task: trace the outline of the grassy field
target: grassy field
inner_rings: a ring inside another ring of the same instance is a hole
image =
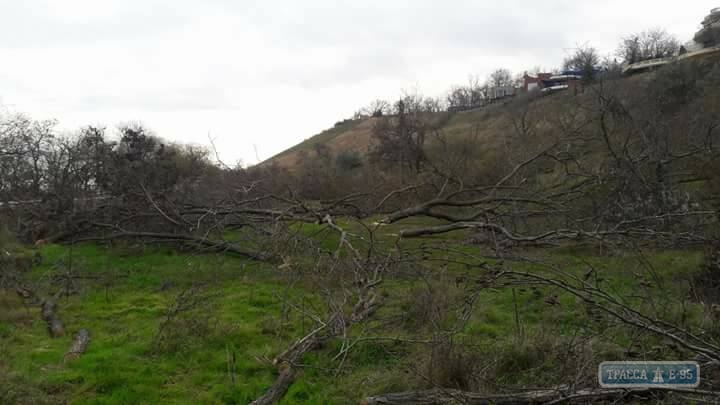
[[[42,247],[43,263],[32,270],[29,277],[42,287],[51,279],[67,283],[70,268],[77,294],[60,300],[59,313],[69,333],[63,338],[51,339],[36,307],[28,307],[14,294],[2,293],[0,303],[0,403],[156,404],[161,403],[248,403],[272,384],[277,371],[268,361],[315,325],[299,308],[286,306],[287,297],[322,312],[322,302],[312,286],[293,276],[292,270],[218,255],[190,255],[163,248],[126,245],[111,247],[86,244],[72,247],[53,245]],[[548,287],[489,288],[479,293],[470,320],[445,346],[431,347],[421,342],[438,336],[454,326],[475,269],[459,264],[437,265],[435,259],[448,258],[450,254],[437,249],[411,272],[386,279],[382,287],[383,305],[371,322],[356,327],[346,341],[355,344],[346,358],[336,358],[343,342],[340,338],[304,358],[307,366],[282,403],[356,403],[364,396],[431,385],[428,380],[497,391],[518,386],[549,386],[566,382],[567,375],[575,373],[580,381],[592,381],[597,365],[580,370],[591,359],[622,359],[641,345],[657,351],[640,356],[673,360],[679,352],[654,336],[638,333],[608,318],[597,318],[572,296]],[[530,257],[543,258],[581,276],[593,264],[604,288],[651,312],[694,326],[707,322],[699,305],[690,303],[693,276],[699,269],[703,252],[647,252],[643,255],[601,255],[590,249],[563,249],[524,252]],[[93,337],[87,353],[78,360],[62,361],[75,331],[86,327]],[[320,242],[330,252],[338,245],[337,234],[320,225],[305,225],[297,229]],[[441,237],[404,241],[399,246],[407,251],[464,239],[464,232]],[[385,227],[377,233],[384,249],[396,249],[394,227]],[[475,382],[462,381],[464,368],[477,367],[482,378]],[[543,272],[548,269],[524,263],[512,263],[515,270]],[[458,245],[462,254],[483,254],[478,246]],[[171,317],[172,309],[188,301],[190,308]],[[344,224],[360,235],[361,227]]]

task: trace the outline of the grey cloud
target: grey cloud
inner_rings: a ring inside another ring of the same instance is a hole
[[[337,2],[325,1],[305,1],[278,8],[271,2],[255,2],[239,9],[239,16],[245,23],[259,27],[271,37],[275,43],[334,47],[355,44],[369,46],[393,44],[399,48],[409,43],[424,43],[430,45],[446,45],[454,47],[479,47],[489,49],[524,46],[528,43],[542,43],[546,38],[558,36],[558,23],[568,22],[578,6],[569,1],[543,2],[517,2],[523,6],[514,8],[508,4],[514,2],[447,2],[440,4],[436,1],[392,2],[365,1],[339,6]]]
[[[103,42],[142,40],[148,37],[177,30],[190,21],[191,17],[167,3],[155,2],[138,2],[132,7],[127,7],[120,12],[111,16],[97,17],[71,21],[51,14],[44,8],[31,1],[18,1],[0,7],[0,48],[19,48],[46,47],[91,44]],[[133,1],[126,4],[132,5]]]
[[[144,91],[133,94],[126,94],[122,95],[105,93],[84,96],[73,102],[71,108],[86,111],[110,109],[135,109],[159,112],[165,112],[195,110],[216,110],[232,108],[232,101],[224,89],[220,87],[189,87],[160,91]]]

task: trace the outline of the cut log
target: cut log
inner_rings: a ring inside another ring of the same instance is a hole
[[[64,357],[64,361],[76,359],[80,357],[85,353],[90,342],[90,335],[88,329],[82,329],[78,331],[74,338],[73,343],[69,351],[65,353]]]
[[[41,308],[41,314],[43,319],[48,324],[48,330],[50,334],[53,338],[64,336],[65,334],[64,326],[62,320],[58,317],[57,312],[57,303],[53,298],[48,298],[42,301]]]
[[[504,395],[484,395],[479,393],[465,392],[449,389],[434,389],[430,390],[401,392],[399,393],[391,393],[364,399],[360,404],[367,405],[388,405],[397,404],[420,405],[449,404],[462,404],[483,405],[496,404],[500,405],[513,404],[532,404],[545,402],[559,397],[558,391],[540,391],[523,393],[516,396]]]
[[[60,337],[65,335],[64,327],[63,323],[57,314],[57,303],[55,298],[49,298],[43,299],[32,289],[26,286],[18,285],[16,288],[16,293],[28,303],[32,305],[39,305],[41,310],[41,317],[47,324],[49,332],[52,338]]]
[[[720,392],[678,388],[608,389],[587,389],[575,391],[569,391],[565,388],[522,392],[515,394],[501,394],[489,395],[472,392],[467,392],[451,389],[437,389],[386,394],[367,398],[361,401],[362,405],[423,405],[459,404],[480,405],[518,405],[568,403],[590,403],[598,401],[623,401],[652,394],[661,395],[672,392],[707,398],[720,399]]]

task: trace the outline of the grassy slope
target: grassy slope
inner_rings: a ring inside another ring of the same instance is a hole
[[[292,171],[298,165],[301,154],[306,153],[310,156],[314,155],[314,145],[325,144],[336,154],[348,150],[366,153],[372,145],[372,128],[376,118],[367,118],[362,120],[348,121],[341,123],[310,138],[269,159],[261,164],[275,163]],[[525,95],[501,103],[495,104],[479,109],[451,113],[451,118],[447,121],[443,119],[445,112],[435,114],[436,118],[444,123],[440,128],[441,132],[451,137],[456,136],[460,137],[477,136],[476,141],[494,148],[500,145],[505,134],[515,131],[506,114],[506,106],[520,101]],[[587,94],[572,95],[569,91],[539,97],[532,102],[533,108],[550,116],[562,111],[575,108],[581,98],[591,96]],[[656,73],[652,72],[619,79],[622,86],[641,89],[641,83],[655,80]],[[703,55],[702,60],[709,64],[720,62],[720,54]],[[679,63],[690,63],[686,61]]]
[[[87,281],[80,295],[61,301],[60,312],[71,334],[81,327],[90,329],[93,338],[88,354],[63,366],[63,354],[68,350],[71,338],[50,339],[36,309],[25,309],[13,295],[0,296],[0,397],[28,403],[56,402],[63,399],[78,403],[246,403],[261,393],[274,379],[274,369],[260,360],[273,357],[312,325],[296,311],[288,310],[283,318],[281,296],[286,293],[299,297],[310,293],[301,283],[287,290],[288,275],[267,266],[211,256],[190,257],[160,249],[142,251],[84,245],[73,249],[75,269],[87,277],[109,274],[128,275],[117,279],[107,291],[101,281]],[[544,299],[559,292],[545,288],[516,290],[516,302],[510,289],[485,291],[480,296],[474,316],[458,338],[477,347],[478,355],[497,359],[500,368],[493,381],[501,385],[529,384],[536,386],[555,383],[553,371],[563,367],[563,361],[538,342],[559,342],[559,336],[573,336],[594,327],[612,336],[616,344],[594,347],[607,360],[623,357],[623,350],[631,346],[631,338],[614,324],[594,324],[574,298],[560,293],[560,306],[549,306]],[[429,357],[424,347],[389,341],[371,341],[356,345],[336,379],[337,361],[332,361],[340,346],[339,341],[304,359],[314,367],[308,368],[288,393],[284,403],[352,403],[366,395],[415,387]],[[676,252],[654,253],[648,256],[667,292],[645,289],[639,286],[637,257],[605,257],[586,252],[559,250],[542,254],[582,275],[586,270],[585,261],[600,267],[608,288],[624,295],[634,294],[660,306],[688,295],[689,280],[701,261],[701,253]],[[168,306],[185,285],[197,280],[213,282],[220,295],[206,315],[217,318],[213,328],[203,338],[184,337],[178,350],[160,351],[153,343]],[[371,335],[420,338],[430,332],[428,323],[411,317],[418,311],[418,297],[426,286],[425,282],[402,278],[385,281],[384,288],[385,303],[376,318],[400,320],[394,322],[370,323]],[[465,287],[454,282],[457,276],[469,273],[463,266],[436,267],[429,257],[426,263],[431,282],[449,296],[459,296]],[[42,248],[46,263],[32,271],[38,281],[59,270],[52,265],[67,259],[68,247],[52,246]],[[333,234],[316,225],[305,225],[303,231],[323,240],[323,245],[331,250],[338,241]],[[227,350],[236,352],[238,382],[232,387],[227,372]],[[396,228],[382,228],[380,237],[390,249]],[[516,303],[520,314],[521,339],[513,313]],[[700,322],[699,310],[691,308],[691,320]],[[403,241],[406,248],[419,247],[420,241]],[[466,252],[477,253],[479,248],[466,245]],[[660,353],[658,358],[672,357],[672,352]],[[462,239],[462,232],[451,236]],[[421,243],[433,243],[432,237]]]
[[[318,144],[325,144],[336,155],[344,151],[356,151],[364,155],[372,145],[372,128],[376,119],[372,118],[345,122],[312,137],[263,162],[262,164],[274,163],[292,170],[296,167],[302,154],[307,152],[308,156],[314,156],[314,146]],[[478,130],[479,140],[486,142],[495,142],[499,140],[498,135],[508,124],[500,113],[502,105],[498,104],[482,109],[453,113],[451,118],[442,127],[442,131],[448,135],[455,136],[471,133],[475,133],[474,129]]]
[[[338,124],[332,128],[324,131],[274,156],[261,164],[266,164],[272,162],[279,164],[281,166],[290,168],[295,167],[302,152],[313,153],[315,145],[322,144],[329,145],[334,152],[349,150],[356,150],[363,153],[369,143],[370,137],[371,120],[360,121],[356,120]]]

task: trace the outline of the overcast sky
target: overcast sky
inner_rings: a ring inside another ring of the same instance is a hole
[[[352,115],[355,110],[376,98],[396,98],[402,89],[417,89],[428,95],[439,96],[452,84],[466,82],[470,74],[484,77],[499,66],[519,73],[537,66],[547,69],[556,68],[570,49],[579,44],[589,44],[608,54],[613,51],[622,36],[651,27],[664,27],[684,41],[689,40],[711,8],[720,6],[720,0],[607,0],[599,1],[531,0],[477,1],[310,0],[296,1],[192,0],[0,0],[0,104],[38,118],[56,118],[67,131],[87,124],[100,124],[111,128],[122,122],[140,121],[166,139],[207,145],[208,134],[214,138],[225,163],[241,160],[247,164],[255,164]]]

